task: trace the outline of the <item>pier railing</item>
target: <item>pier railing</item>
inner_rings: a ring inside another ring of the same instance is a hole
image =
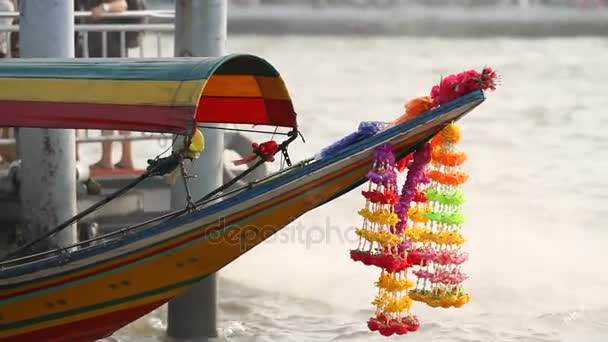
[[[121,13],[109,13],[103,16],[104,19],[147,19],[154,22],[142,24],[75,24],[75,30],[81,41],[84,58],[89,58],[89,34],[93,32],[102,33],[102,57],[107,57],[108,45],[108,33],[115,32],[120,33],[120,46],[121,56],[130,58],[161,57],[167,57],[167,53],[162,53],[169,48],[164,44],[162,37],[173,33],[174,27],[173,23],[174,11],[150,10],[144,11],[129,11]],[[100,135],[97,130],[79,130],[76,139],[77,143],[99,143],[105,141],[123,141],[158,140],[162,147],[172,136],[168,134],[136,133],[125,135]],[[13,33],[18,32],[19,28],[18,23],[9,25],[0,25],[0,42],[4,41],[6,48],[6,58],[14,58],[11,48],[15,42]],[[127,48],[126,36],[127,32],[143,32],[144,38],[138,47],[131,49]],[[0,23],[5,19],[16,19],[20,16],[18,12],[0,12]],[[74,14],[78,22],[92,16],[92,12],[79,11]],[[15,142],[13,138],[4,138],[0,137],[0,146],[13,145]]]

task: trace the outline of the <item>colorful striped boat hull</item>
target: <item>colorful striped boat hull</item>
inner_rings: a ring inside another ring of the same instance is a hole
[[[92,341],[107,336],[173,298],[209,274],[217,271],[272,235],[303,214],[349,191],[363,183],[371,164],[374,147],[384,143],[392,143],[401,157],[409,153],[420,143],[428,139],[448,123],[456,120],[484,101],[483,93],[475,92],[417,118],[393,127],[352,145],[332,156],[299,166],[246,189],[239,193],[179,218],[124,235],[101,244],[39,260],[3,266],[0,272],[0,341]]]

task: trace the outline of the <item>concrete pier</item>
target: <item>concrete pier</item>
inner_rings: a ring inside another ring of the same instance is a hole
[[[20,176],[22,180],[20,188],[20,212],[23,220],[19,231],[22,242],[28,242],[38,237],[76,214],[76,178],[75,155],[75,135],[73,130],[20,128],[17,134],[17,153],[21,161]],[[54,0],[20,0],[20,46],[22,58],[47,58],[54,57],[67,58],[74,57],[74,10],[72,1]],[[64,247],[77,241],[76,231],[71,227],[58,233],[44,243],[34,246],[34,250],[45,250],[49,248]]]
[[[175,25],[175,56],[220,56],[224,54],[227,34],[227,0],[184,0],[176,2]],[[168,312],[168,325],[167,334],[172,340],[205,341],[218,336],[217,325],[217,280],[215,274],[211,274],[198,284],[192,287],[169,303]],[[200,198],[222,185],[223,169],[224,134],[222,130],[202,129],[205,139],[205,149],[198,160],[194,160],[187,168],[188,174],[198,176],[188,182],[193,200]],[[172,189],[171,201],[173,209],[180,209],[186,206],[186,192],[181,177]]]

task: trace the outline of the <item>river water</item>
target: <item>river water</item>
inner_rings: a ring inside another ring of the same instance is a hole
[[[390,120],[401,114],[405,99],[427,94],[441,76],[471,68],[494,67],[502,76],[500,87],[484,104],[461,121],[464,136],[462,146],[470,157],[463,167],[472,175],[466,187],[468,221],[464,227],[471,259],[464,266],[471,278],[465,282],[473,301],[461,309],[432,309],[418,303],[413,309],[423,322],[419,331],[406,337],[411,341],[605,341],[608,334],[608,274],[604,269],[608,256],[608,208],[608,151],[608,96],[605,83],[608,79],[608,39],[552,39],[522,40],[510,39],[460,40],[401,38],[290,37],[230,36],[228,51],[253,53],[269,59],[283,75],[294,101],[306,144],[298,143],[291,156],[306,157],[354,130],[361,120]],[[353,228],[360,222],[355,213],[363,202],[357,190],[306,215],[220,272],[220,341],[381,341],[386,339],[368,331],[365,322],[371,314],[377,270],[351,262],[347,251],[355,246]],[[163,341],[166,308],[161,309],[123,329],[107,341]],[[138,154],[140,164],[151,155]]]

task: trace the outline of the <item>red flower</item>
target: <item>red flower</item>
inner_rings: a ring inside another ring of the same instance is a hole
[[[398,200],[399,196],[395,191],[387,190],[383,192],[376,190],[371,191],[362,191],[362,195],[367,199],[373,203],[390,204],[394,204]]]
[[[413,153],[410,153],[405,157],[397,162],[397,168],[400,173],[404,172],[404,171],[409,165],[409,164],[413,159]]]
[[[418,319],[417,316],[413,315],[414,316],[407,317],[402,320],[404,325],[407,326],[407,329],[412,332],[417,331],[419,328],[420,324]]]
[[[496,81],[498,77],[496,73],[492,68],[486,67],[480,73],[474,70],[469,70],[455,75],[451,75],[443,79],[442,80],[439,85],[434,86],[431,91],[431,97],[435,106],[437,106],[456,99],[473,91],[480,90],[496,90]]]
[[[415,251],[410,252],[407,257],[407,262],[413,265],[418,265],[425,266],[429,263],[427,259],[423,259],[423,256],[421,252],[417,250],[413,250]]]
[[[420,191],[417,191],[416,195],[414,196],[413,201],[421,203],[426,203],[428,200],[424,192]]]
[[[411,264],[406,261],[408,260],[397,258],[393,256],[389,255],[390,258],[385,258],[382,263],[381,267],[385,269],[389,272],[399,272],[411,267]]]
[[[390,336],[394,334],[394,332],[392,328],[388,326],[382,326],[377,330],[379,331],[381,335],[386,336]]]
[[[496,72],[491,68],[489,67],[485,67],[482,72],[481,81],[482,79],[482,84],[484,85],[484,89],[489,89],[493,91],[496,89],[496,81],[498,80],[498,76]]]
[[[385,190],[384,194],[386,198],[386,204],[394,204],[398,201],[400,196],[399,195],[397,192],[389,190]]]
[[[364,254],[362,257],[361,261],[366,265],[373,265],[374,256],[370,254]]]
[[[379,321],[373,318],[372,317],[369,321],[368,319],[367,325],[371,332],[372,331],[377,331],[382,325]]]
[[[395,329],[396,334],[401,335],[407,334],[409,331],[408,326],[403,324],[399,324]]]
[[[356,262],[361,260],[362,252],[360,251],[355,250],[351,250],[350,252],[350,256],[352,260]]]
[[[408,331],[406,327],[398,321],[393,319],[389,323],[390,328],[392,329],[393,333],[400,335],[406,334]]]

